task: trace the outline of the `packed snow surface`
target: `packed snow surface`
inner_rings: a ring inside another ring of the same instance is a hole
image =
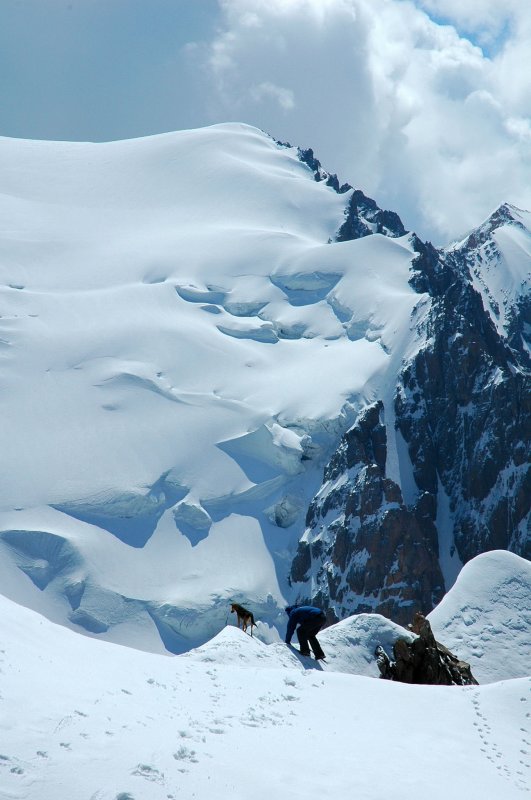
[[[129,141],[95,144],[0,139],[0,381],[1,452],[6,466],[0,487],[0,569],[4,594],[80,631],[150,650],[182,651],[212,636],[224,623],[227,600],[252,601],[272,626],[290,597],[286,577],[310,498],[319,485],[328,453],[361,407],[393,390],[396,372],[414,336],[410,320],[416,304],[426,301],[407,284],[413,251],[408,235],[395,240],[378,234],[351,242],[333,243],[349,198],[318,181],[292,148],[282,147],[258,130],[238,123]]]
[[[430,687],[390,683],[360,674],[345,674],[347,665],[362,666],[366,650],[377,638],[394,636],[393,625],[381,617],[344,621],[321,635],[330,663],[324,665],[300,656],[282,643],[267,645],[233,627],[227,627],[210,643],[179,657],[141,652],[80,636],[0,596],[1,692],[0,797],[21,800],[175,800],[180,797],[210,800],[327,797],[361,797],[365,800],[418,797],[516,800],[527,795],[530,774],[531,708],[530,678],[516,679],[478,687]]]
[[[451,590],[428,616],[433,631],[437,639],[464,660],[470,663],[473,674],[480,683],[529,675],[531,671],[531,564],[526,560],[508,551],[491,551],[478,556],[464,566]]]

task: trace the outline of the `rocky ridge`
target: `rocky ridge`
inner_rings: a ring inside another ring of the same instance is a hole
[[[323,483],[311,503],[290,575],[299,598],[328,608],[331,619],[371,610],[404,624],[414,611],[429,612],[451,586],[461,564],[490,549],[508,549],[528,559],[531,555],[530,518],[531,476],[528,445],[531,431],[528,330],[531,304],[526,280],[506,299],[503,314],[493,303],[486,286],[478,289],[478,270],[488,257],[493,270],[504,259],[495,239],[499,230],[509,226],[530,237],[517,208],[505,204],[460,244],[440,251],[412,234],[412,243],[417,255],[412,262],[410,285],[430,298],[415,320],[420,346],[401,367],[392,400],[380,400],[362,410],[324,470]],[[360,210],[358,193],[353,192],[337,240],[354,239],[372,233],[399,235],[405,231],[400,221],[389,230],[380,224],[370,230]],[[403,489],[387,472],[387,439],[391,434],[404,442],[413,480],[405,503]],[[385,418],[393,420],[386,429]]]

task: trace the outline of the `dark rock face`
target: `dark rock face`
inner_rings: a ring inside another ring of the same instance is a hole
[[[473,271],[485,250],[495,259],[492,237],[498,226],[512,224],[511,207],[503,207],[460,246],[442,252],[413,235],[411,240],[416,256],[412,259],[410,285],[426,298],[416,323],[418,348],[398,373],[393,409],[384,409],[381,400],[362,410],[353,426],[343,437],[324,471],[323,483],[308,509],[305,531],[292,564],[290,578],[300,600],[309,600],[329,610],[331,621],[358,612],[376,611],[404,625],[415,611],[429,612],[446,591],[440,565],[456,550],[462,563],[490,549],[507,549],[531,559],[530,513],[531,471],[529,460],[531,433],[531,393],[529,348],[526,336],[531,316],[531,299],[523,293],[505,313],[505,331],[493,322],[493,309],[475,287]],[[386,474],[387,437],[397,431],[405,442],[415,486],[405,505],[401,487]],[[365,236],[366,213],[385,214],[354,191],[338,239]],[[401,227],[391,218],[381,229],[388,235],[401,235]],[[443,538],[435,526],[444,501],[446,509]],[[386,430],[382,413],[394,410],[394,431]],[[449,550],[439,554],[439,540]]]
[[[352,240],[376,233],[380,233],[395,238],[405,235],[406,231],[397,213],[380,209],[373,200],[365,196],[361,190],[354,190],[351,196],[345,215],[345,220],[337,234],[336,240],[340,242]]]
[[[515,349],[496,330],[467,274],[467,253],[455,253],[435,260],[435,250],[420,247],[413,282],[424,280],[432,299],[431,310],[418,329],[426,343],[400,374],[395,401],[396,424],[408,445],[415,481],[419,489],[436,497],[439,479],[448,497],[453,517],[455,543],[461,560],[465,562],[482,552],[492,549],[508,549],[525,557],[531,557],[531,542],[528,528],[531,494],[531,473],[528,460],[531,425],[531,387],[527,365],[528,357],[525,348]],[[515,328],[522,324],[515,310]]]
[[[298,148],[298,157],[302,162],[307,164],[314,173],[314,178],[317,182],[324,181],[327,185],[332,187],[337,193],[342,194],[352,189],[351,185],[347,183],[340,185],[336,173],[330,174],[324,170],[319,160],[315,157],[312,148],[304,149]]]
[[[444,595],[444,583],[438,562],[437,534],[429,501],[422,495],[414,509],[408,509],[404,504],[400,487],[385,475],[387,441],[385,425],[381,421],[383,404],[378,402],[363,411],[352,428],[345,434],[337,450],[325,470],[323,487],[310,505],[306,521],[308,528],[300,543],[291,569],[291,581],[300,584],[301,598],[333,610],[333,618],[338,619],[352,613],[374,611],[404,624],[417,609],[431,609]],[[311,594],[305,592],[305,584],[312,575],[314,590]]]
[[[428,620],[421,614],[417,613],[410,628],[419,637],[410,643],[404,639],[398,639],[393,647],[394,661],[391,661],[381,646],[376,647],[375,655],[382,678],[412,684],[453,685],[477,685],[478,683],[472,674],[469,664],[459,659],[446,648],[435,640]]]

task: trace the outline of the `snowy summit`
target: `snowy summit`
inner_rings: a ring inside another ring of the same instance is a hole
[[[530,213],[505,204],[463,240],[439,251],[405,230],[398,216],[325,171],[312,152],[283,144],[247,124],[227,124],[133,140],[99,144],[0,139],[0,419],[4,469],[0,486],[0,674],[0,796],[25,800],[146,800],[333,797],[516,800],[529,792],[531,619],[529,420],[529,331]],[[479,686],[423,686],[380,680],[374,652],[379,645],[392,660],[396,640],[416,641],[407,625],[417,610],[427,615],[437,640],[469,664]],[[318,634],[327,659],[317,663],[284,644],[287,605],[310,603],[326,610],[327,627]],[[252,638],[236,628],[231,602],[249,607],[258,621]]]

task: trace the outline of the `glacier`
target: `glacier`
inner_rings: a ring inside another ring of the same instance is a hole
[[[81,633],[155,652],[183,652],[208,640],[223,627],[228,601],[250,603],[268,627],[270,640],[282,633],[284,604],[320,589],[327,567],[313,588],[293,582],[292,565],[307,529],[307,512],[314,497],[322,496],[323,471],[343,437],[374,402],[382,402],[387,454],[386,477],[400,487],[407,510],[418,504],[422,470],[411,454],[425,445],[406,441],[394,407],[400,374],[430,343],[429,319],[437,300],[429,286],[442,282],[443,269],[419,275],[419,258],[430,265],[431,252],[390,213],[322,169],[314,157],[244,124],[233,123],[127,141],[98,144],[0,139],[2,233],[0,239],[0,435],[5,467],[0,490],[0,569],[3,595]],[[529,214],[507,206],[468,238],[449,247],[446,257],[467,266],[487,309],[503,308],[493,323],[510,342],[526,331],[515,311],[526,295]],[[435,497],[447,591],[460,568],[451,527],[458,516],[449,483]],[[401,592],[412,577],[397,575],[397,614],[413,611]],[[444,587],[434,549],[432,597],[437,602]],[[499,474],[502,488],[524,473],[522,465]],[[525,512],[514,547],[527,541]],[[351,599],[349,608],[338,605],[334,618],[359,609]],[[489,243],[495,233],[502,256],[495,258]],[[489,267],[477,277],[489,247]],[[421,411],[411,406],[409,428]],[[367,558],[362,547],[354,563]],[[462,515],[472,525],[468,505]]]

